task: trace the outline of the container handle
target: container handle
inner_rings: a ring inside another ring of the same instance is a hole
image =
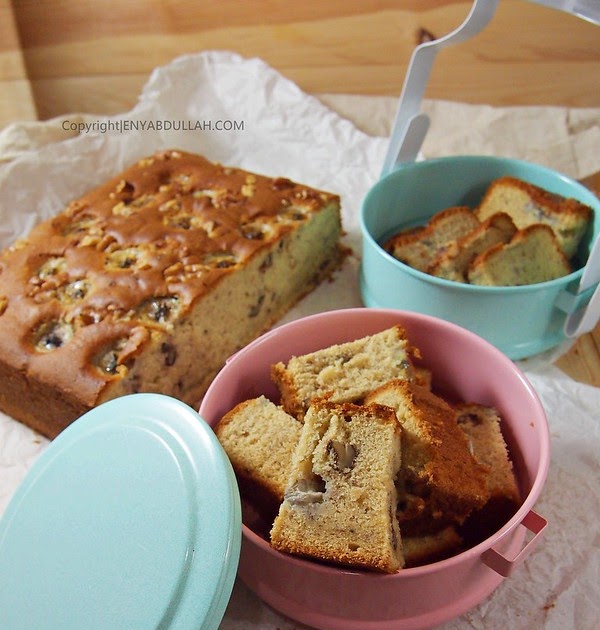
[[[466,19],[457,29],[438,39],[418,45],[413,52],[407,71],[382,170],[381,177],[393,170],[399,163],[415,161],[429,126],[429,118],[420,112],[421,104],[434,60],[437,53],[441,48],[467,40],[479,32],[489,23],[495,12],[499,0],[475,0]]]
[[[482,30],[491,20],[496,10],[499,0],[475,0],[466,19],[457,29],[438,39],[418,45],[414,50],[408,66],[381,174],[381,179],[400,164],[415,161],[429,127],[429,119],[425,114],[419,113],[434,59],[439,49],[467,40]],[[566,12],[600,25],[600,3],[596,0],[531,0],[529,1]]]
[[[591,289],[596,285],[594,292],[586,306],[579,309],[569,314],[565,321],[564,328],[565,335],[570,338],[592,331],[600,319],[600,236],[597,236],[582,275],[576,297]]]
[[[570,13],[600,26],[600,4],[594,0],[529,0],[535,3],[548,7],[561,10]]]
[[[490,568],[503,577],[509,577],[513,572],[529,555],[542,537],[548,521],[531,509],[525,516],[520,523],[535,535],[532,537],[514,559],[510,560],[494,549],[490,548],[483,553],[481,557],[483,562]]]

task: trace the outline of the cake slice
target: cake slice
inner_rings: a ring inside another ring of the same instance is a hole
[[[499,212],[508,213],[519,230],[533,224],[540,223],[548,225],[555,233],[561,248],[568,259],[573,257],[593,215],[592,209],[576,200],[558,195],[520,179],[508,176],[492,181],[475,212],[478,218],[482,221]]]
[[[375,387],[395,378],[414,379],[414,374],[411,359],[412,350],[409,345],[404,329],[397,325],[383,331],[352,341],[335,345],[304,355],[293,357],[286,364],[280,362],[272,366],[271,375],[281,394],[282,405],[286,411],[301,420],[313,400],[324,397],[333,402],[358,402]]]
[[[56,216],[36,226],[28,236],[0,254],[0,410],[51,438],[90,408],[115,397],[136,392],[156,392],[170,395],[196,407],[212,379],[230,355],[273,325],[292,306],[338,267],[343,257],[339,197],[280,177],[269,177],[214,163],[200,156],[171,149],[143,159],[69,205]]]
[[[468,529],[482,539],[494,533],[515,514],[521,503],[520,495],[506,443],[501,430],[501,420],[496,409],[475,403],[462,403],[455,406],[457,424],[467,437],[470,450],[477,461],[489,469],[487,484],[490,497],[481,509],[473,512],[468,522]]]
[[[426,226],[402,232],[392,237],[383,245],[384,249],[397,259],[418,270],[426,272],[436,257],[447,248],[450,244],[466,235],[479,225],[479,220],[468,206],[456,206],[448,208],[437,213],[429,220]]]
[[[414,517],[420,528],[412,528],[411,533],[423,531],[425,523],[429,521],[428,533],[439,529],[447,524],[464,522],[471,512],[482,507],[490,496],[487,486],[488,469],[474,458],[470,451],[467,439],[457,424],[454,410],[447,402],[424,387],[404,381],[394,380],[378,388],[365,398],[365,404],[379,404],[388,406],[393,409],[402,428],[402,473],[405,491],[423,499],[425,509]],[[403,532],[408,523],[406,517],[402,522]]]
[[[455,526],[450,525],[436,532],[418,535],[402,535],[404,559],[405,557],[405,568],[420,566],[444,559],[460,551],[463,544],[463,540]]]
[[[515,234],[517,229],[509,215],[505,213],[496,213],[485,220],[473,230],[463,237],[449,244],[445,250],[438,254],[428,268],[427,273],[446,279],[458,282],[466,283],[468,266],[475,257],[496,244],[508,243]]]
[[[569,274],[572,270],[571,266],[559,244],[553,231],[548,225],[534,224],[517,231],[510,242],[493,246],[474,258],[469,265],[467,272],[468,279],[471,284],[489,286],[519,286],[549,281]]]
[[[400,427],[392,410],[378,405],[360,406],[349,403],[334,403],[316,400],[307,411],[299,443],[293,458],[288,487],[271,531],[271,544],[278,550],[334,563],[386,572],[394,572],[403,566],[402,546],[396,515],[397,496],[395,482],[400,466]]]
[[[257,503],[277,505],[283,500],[285,489],[288,479],[291,459],[299,439],[302,427],[301,423],[263,396],[241,402],[224,416],[215,427],[216,435],[227,454],[246,497],[254,497]]]

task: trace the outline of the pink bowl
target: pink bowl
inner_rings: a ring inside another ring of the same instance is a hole
[[[377,332],[399,322],[406,330],[410,341],[421,349],[424,364],[432,370],[437,383],[458,398],[496,407],[503,418],[503,431],[510,450],[524,501],[515,515],[495,534],[476,546],[446,560],[386,575],[335,568],[277,552],[259,535],[243,524],[239,577],[267,604],[290,618],[317,628],[343,630],[426,628],[442,623],[465,612],[486,598],[531,552],[543,533],[546,521],[532,510],[545,482],[549,461],[549,431],[544,410],[533,388],[514,363],[488,342],[461,327],[430,316],[397,310],[357,308],[328,312],[303,318],[274,329],[232,356],[210,386],[199,412],[212,427],[237,402],[263,394],[277,401],[277,392],[270,380],[270,365],[278,361]],[[526,530],[534,533],[525,544]]]

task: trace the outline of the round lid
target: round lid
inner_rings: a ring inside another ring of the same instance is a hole
[[[172,398],[156,394],[132,394],[100,405],[69,426],[40,456],[13,497],[0,524],[0,629],[9,630],[44,628],[48,630],[181,629],[218,628],[230,596],[238,564],[241,536],[241,515],[239,494],[231,465],[210,427],[188,406]]]

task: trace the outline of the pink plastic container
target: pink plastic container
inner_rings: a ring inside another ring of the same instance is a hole
[[[431,627],[464,613],[487,597],[531,552],[542,535],[547,522],[532,509],[545,483],[549,461],[549,431],[544,410],[534,390],[514,363],[488,342],[458,326],[430,316],[397,310],[359,308],[327,312],[301,319],[279,327],[255,341],[230,358],[209,389],[200,408],[200,415],[212,426],[239,401],[264,394],[277,402],[277,393],[269,374],[271,364],[297,355],[380,331],[396,323],[404,326],[412,343],[421,349],[424,362],[433,372],[437,383],[460,399],[495,406],[503,419],[503,431],[510,450],[524,501],[514,517],[497,533],[476,546],[447,560],[386,575],[336,568],[283,554],[272,549],[266,540],[244,524],[242,528],[242,547],[238,575],[263,601],[290,618],[317,628],[344,630],[375,630]],[[528,530],[534,533],[526,543],[525,538]]]

